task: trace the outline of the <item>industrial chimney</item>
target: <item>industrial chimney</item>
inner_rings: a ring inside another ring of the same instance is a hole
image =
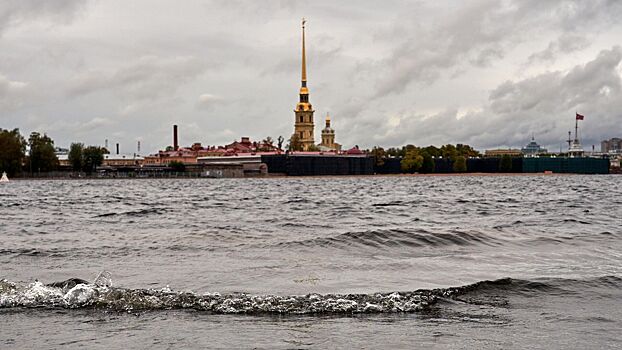
[[[173,148],[176,152],[177,151],[179,147],[178,140],[178,127],[177,125],[173,125]]]
[[[119,143],[116,143],[116,153],[118,156],[119,152]]]

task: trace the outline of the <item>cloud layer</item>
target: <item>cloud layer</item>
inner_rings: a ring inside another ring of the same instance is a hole
[[[621,66],[622,50],[617,44],[622,34],[622,2],[609,0],[581,1],[503,1],[481,0],[465,2],[455,0],[414,2],[395,0],[386,2],[270,1],[186,1],[176,4],[166,1],[60,1],[11,0],[0,3],[0,128],[19,127],[23,132],[46,131],[63,147],[75,140],[89,144],[121,143],[123,151],[132,152],[138,139],[150,153],[169,144],[171,124],[179,124],[182,143],[222,144],[244,135],[256,138],[288,136],[292,133],[300,71],[300,17],[308,18],[308,65],[310,97],[315,109],[318,136],[324,114],[330,111],[339,142],[347,146],[467,143],[479,148],[524,146],[533,133],[541,144],[557,150],[574,124],[575,110],[587,115],[581,130],[586,147],[620,134],[619,122],[622,118]]]

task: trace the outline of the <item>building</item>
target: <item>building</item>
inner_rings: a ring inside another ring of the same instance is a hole
[[[264,152],[262,153],[249,153],[230,156],[221,156],[201,157],[197,158],[197,163],[203,166],[204,171],[207,171],[208,176],[215,177],[240,177],[239,172],[241,169],[241,176],[257,176],[266,175],[268,172],[266,164],[263,164],[261,160],[262,155],[274,155],[274,152]]]
[[[121,167],[127,167],[140,166],[144,163],[144,158],[139,155],[135,154],[104,154],[104,158],[101,166],[106,167],[116,168]]]
[[[612,138],[608,140],[603,140],[601,143],[601,152],[604,153],[622,153],[622,139],[618,138]]]
[[[159,165],[167,165],[173,162],[177,162],[187,164],[193,164],[197,163],[198,152],[191,149],[185,148],[179,148],[176,150],[171,149],[169,150],[160,151],[156,154],[154,154],[144,157],[144,164],[148,166]]]
[[[324,152],[329,151],[334,151],[339,152],[341,149],[341,145],[335,142],[335,132],[333,128],[331,128],[331,120],[329,115],[327,112],[325,128],[322,131],[322,142],[318,146],[319,150]]]
[[[104,153],[102,163],[99,168],[109,168],[132,167],[139,167],[143,165],[146,159],[137,154],[105,154]],[[69,154],[58,154],[57,157],[59,161],[59,167],[62,169],[70,169],[72,165],[69,159]]]
[[[527,156],[534,156],[540,154],[549,152],[547,150],[547,149],[542,148],[535,140],[534,136],[533,135],[530,143],[529,143],[523,148],[521,150],[522,153]]]
[[[302,150],[306,151],[315,147],[314,130],[314,111],[311,104],[309,102],[309,91],[307,87],[306,65],[305,42],[305,21],[303,18],[302,25],[302,49],[301,86],[299,94],[299,101],[294,110],[295,114],[294,133],[289,141],[293,145],[296,141],[300,143]]]
[[[178,126],[173,124],[173,145],[166,148],[165,150],[161,150],[154,154],[144,157],[143,164],[149,166],[167,166],[173,162],[182,163],[187,165],[198,164],[197,159],[203,157],[216,157],[235,156],[239,154],[246,153],[265,152],[280,153],[281,151],[278,147],[274,145],[270,137],[260,142],[252,142],[249,137],[243,137],[238,141],[233,141],[232,143],[222,146],[208,146],[204,147],[201,143],[195,142],[189,147],[179,147]]]
[[[512,157],[522,157],[523,153],[520,149],[493,149],[489,150],[485,150],[485,157],[501,157],[505,155],[508,155]]]

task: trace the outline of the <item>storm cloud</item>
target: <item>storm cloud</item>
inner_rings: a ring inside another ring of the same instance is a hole
[[[621,136],[622,104],[622,49],[618,46],[622,31],[622,2],[609,0],[581,1],[399,1],[261,1],[66,1],[14,0],[0,3],[0,127],[46,132],[62,147],[73,141],[102,145],[106,138],[131,153],[140,139],[143,151],[153,152],[170,144],[170,125],[179,124],[182,143],[223,144],[245,135],[256,139],[291,135],[300,77],[300,18],[307,17],[307,44],[310,99],[315,109],[317,134],[328,111],[332,117],[338,141],[348,147],[381,145],[467,143],[479,148],[524,146],[533,134],[540,143],[556,151],[574,124],[575,110],[587,116],[581,130],[584,145],[599,144],[601,139]]]

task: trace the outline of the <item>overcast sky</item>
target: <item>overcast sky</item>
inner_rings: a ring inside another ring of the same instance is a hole
[[[121,143],[121,152],[135,152],[138,139],[142,141],[142,154],[170,146],[172,124],[179,124],[181,143],[225,144],[245,135],[257,140],[268,136],[289,138],[293,131],[294,112],[300,81],[300,18],[307,18],[308,85],[315,114],[317,143],[326,113],[331,113],[337,141],[347,147],[396,146],[408,143],[422,146],[464,142],[479,149],[524,146],[534,134],[538,142],[556,151],[574,125],[575,110],[587,117],[580,127],[585,150],[603,139],[622,136],[622,5],[622,0],[562,1],[524,0],[518,1],[395,1],[293,1],[93,0],[1,0],[0,5],[0,128],[20,128],[24,135],[34,131],[47,132],[62,148],[77,140],[86,144]]]

